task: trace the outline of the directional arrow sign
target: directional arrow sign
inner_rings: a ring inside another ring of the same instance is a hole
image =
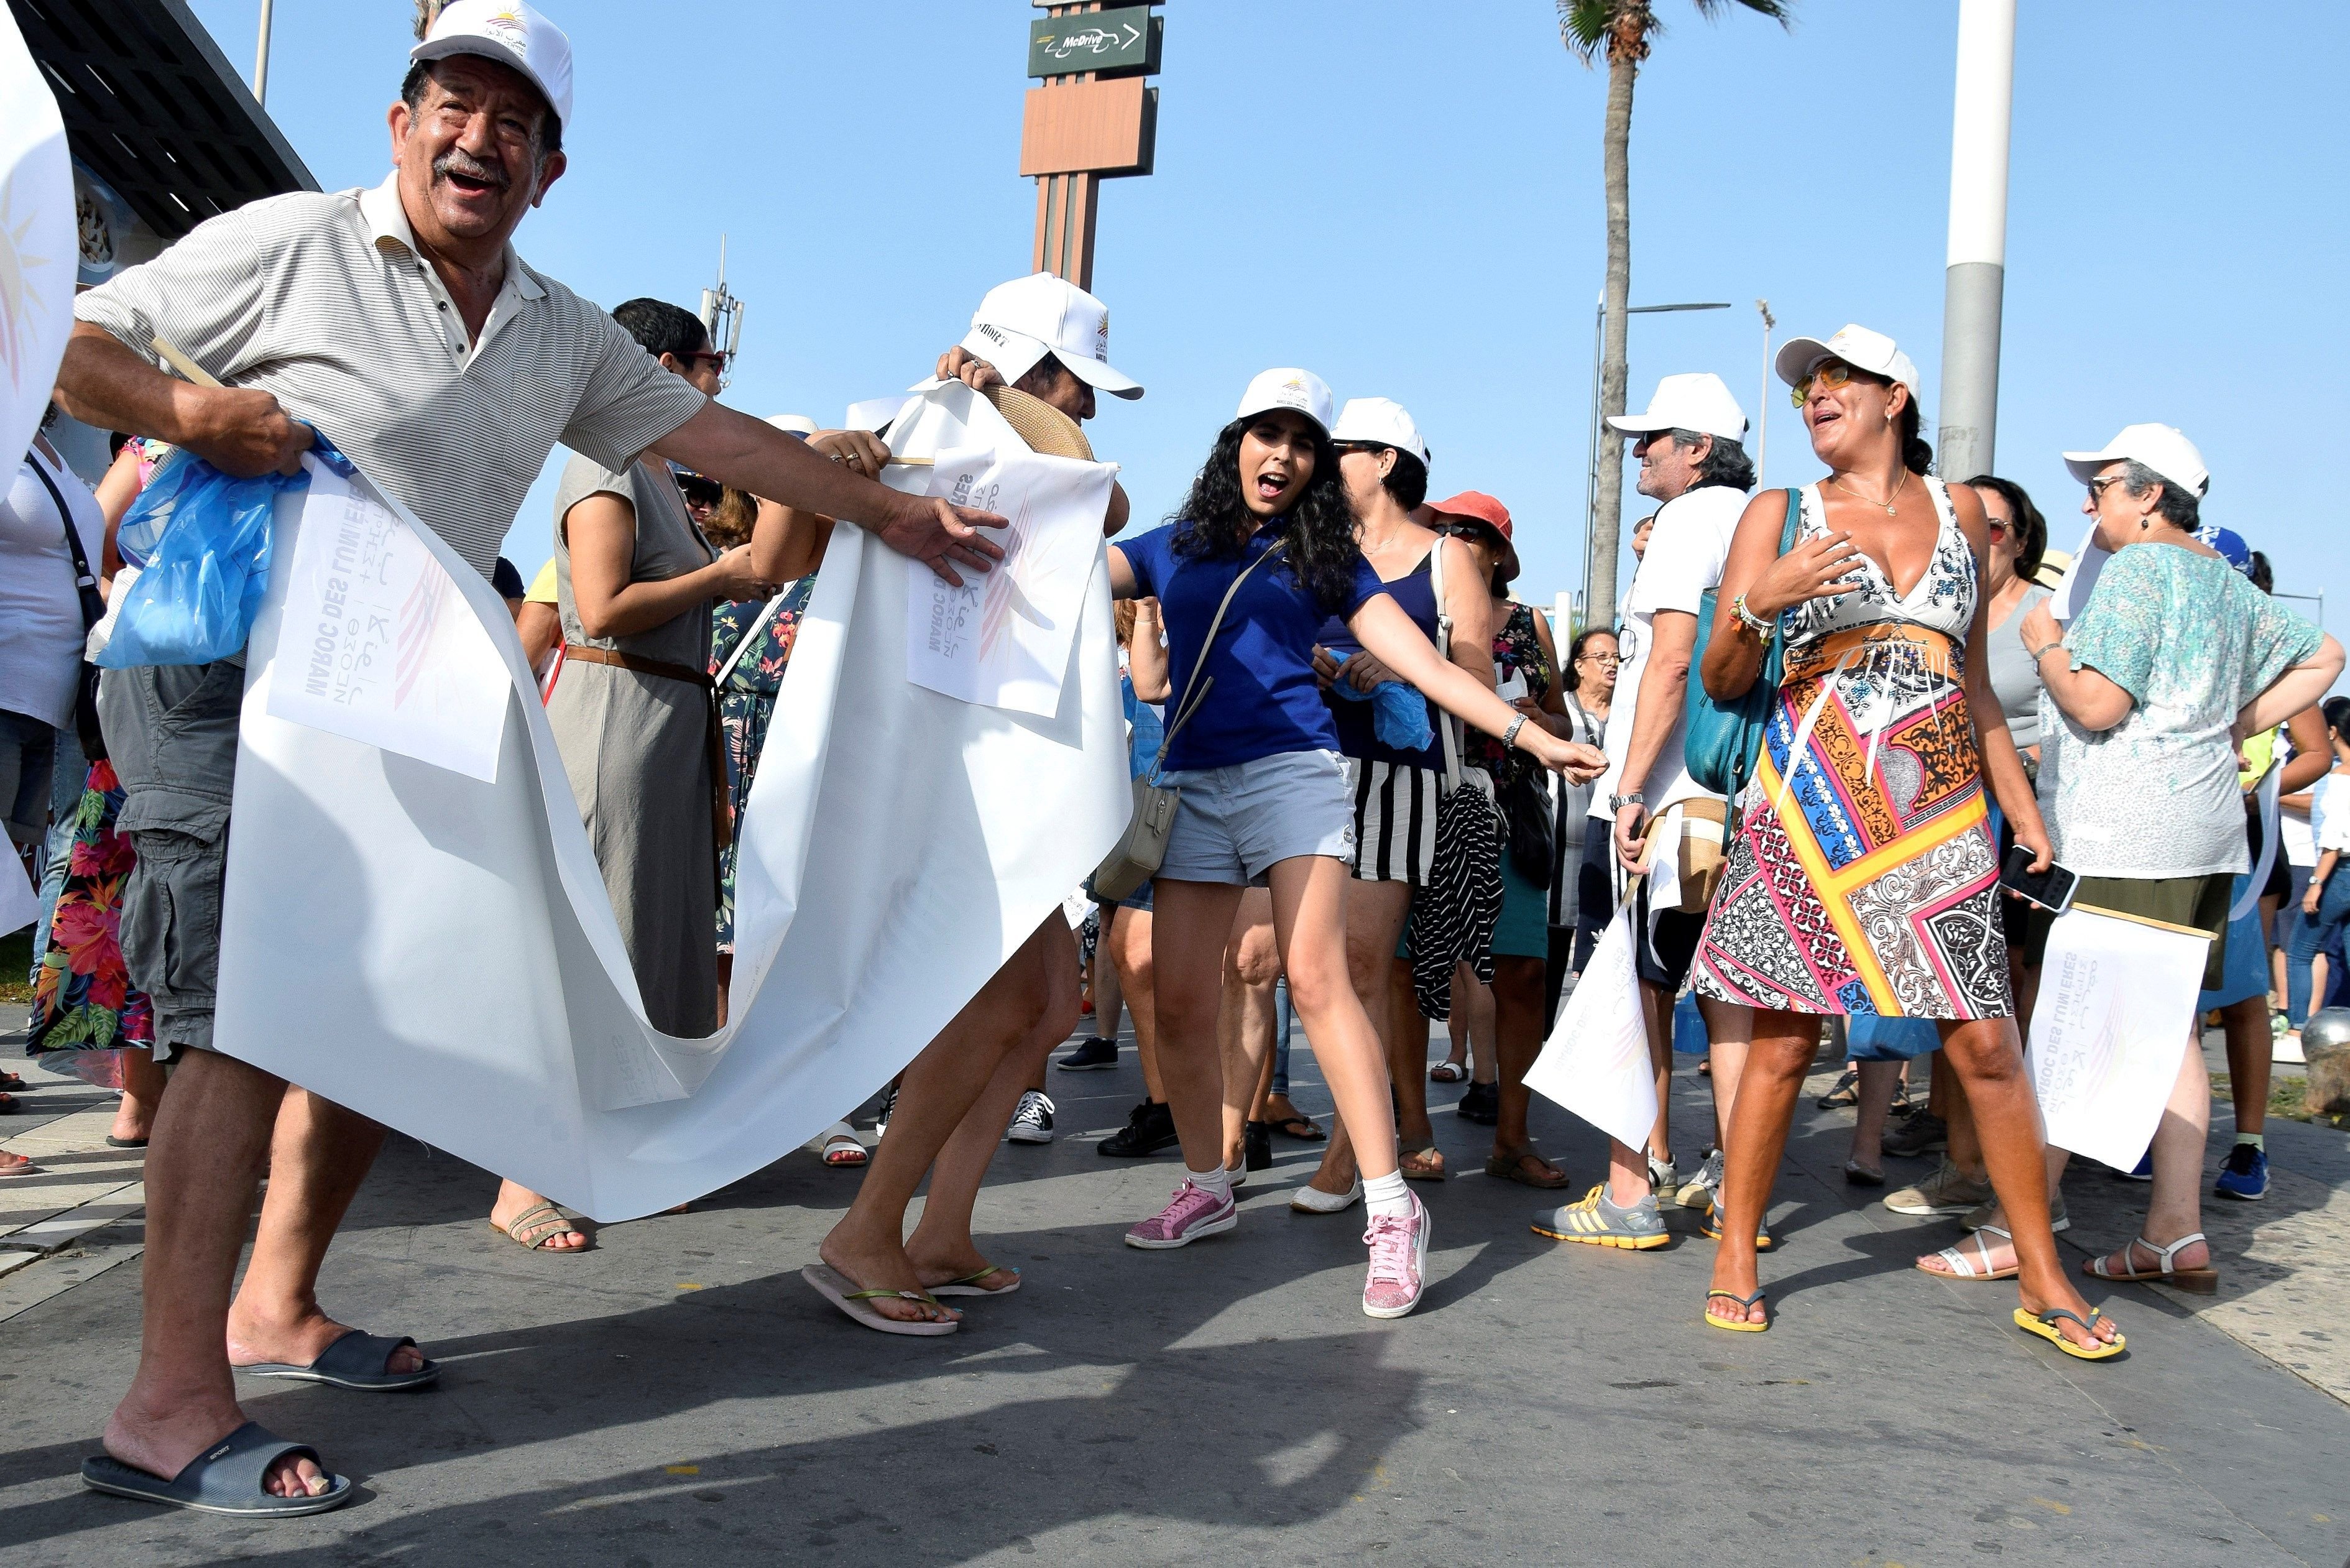
[[[1045,78],[1086,73],[1100,75],[1153,74],[1159,71],[1163,22],[1145,6],[1132,6],[1055,18],[1038,17],[1029,25],[1028,76]]]

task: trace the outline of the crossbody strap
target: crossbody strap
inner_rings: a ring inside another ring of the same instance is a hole
[[[1453,623],[1447,610],[1444,566],[1446,535],[1440,535],[1431,560],[1431,584],[1437,608],[1437,632],[1436,648],[1440,660],[1450,660]],[[1439,722],[1442,735],[1445,762],[1445,794],[1458,788],[1461,783],[1460,741],[1457,732],[1457,722],[1449,712],[1439,711]]]
[[[71,513],[60,489],[49,473],[36,451],[27,451],[27,464],[40,480],[52,499],[61,519],[73,566],[85,633],[104,618],[105,606]]]
[[[1200,680],[1210,650],[1240,587],[1253,571],[1286,548],[1287,540],[1276,541],[1256,560],[1238,573],[1223,597],[1209,626],[1172,722],[1167,725],[1151,771],[1154,779],[1162,768],[1175,736],[1203,702],[1213,686],[1214,677],[1209,677],[1203,686]]]

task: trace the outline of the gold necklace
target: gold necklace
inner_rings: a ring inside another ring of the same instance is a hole
[[[1888,516],[1897,515],[1895,504],[1906,484],[1909,471],[1905,466],[1893,492],[1881,503],[1868,499],[1832,476],[1828,482],[1835,487],[1872,506],[1881,505]]]

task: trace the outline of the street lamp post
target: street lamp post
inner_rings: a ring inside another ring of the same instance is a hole
[[[1594,558],[1598,482],[1604,440],[1607,443],[1608,457],[1620,462],[1620,452],[1613,443],[1619,439],[1603,426],[1600,413],[1601,348],[1605,306],[1604,297],[1596,309],[1587,474],[1584,558],[1584,603],[1586,608],[1596,603],[1593,594],[1596,564]],[[1627,315],[1669,313],[1731,308],[1727,302],[1682,303],[1627,307]]]
[[[1763,333],[1761,381],[1757,408],[1757,487],[1762,487],[1767,471],[1767,424],[1773,373],[1771,344],[1775,320],[1766,299],[1759,298],[1754,302],[1762,319]]]

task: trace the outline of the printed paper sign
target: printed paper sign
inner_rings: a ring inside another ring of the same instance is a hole
[[[1644,1147],[1655,1126],[1658,1103],[1635,961],[1634,905],[1628,898],[1599,943],[1566,1002],[1541,1055],[1526,1075],[1526,1084],[1627,1147]]]
[[[325,731],[494,783],[512,678],[485,630],[442,566],[405,524],[366,490],[307,457],[311,481],[294,550],[268,705],[272,716]]]
[[[2189,1045],[2209,938],[2074,908],[2057,919],[2050,932],[2030,1039],[2031,1065],[2049,1144],[2125,1170],[2134,1168],[2150,1144]]]
[[[36,923],[39,919],[40,899],[20,863],[12,853],[0,862],[0,935],[6,935]],[[47,932],[36,931],[34,947],[36,957],[46,947]]]
[[[12,474],[48,407],[50,392],[72,323],[72,304],[78,270],[76,200],[66,132],[50,85],[28,52],[13,16],[0,13],[0,443]]]
[[[1010,526],[993,535],[1006,553],[993,569],[953,587],[926,569],[909,572],[908,678],[916,684],[963,701],[1045,716],[1055,714],[1086,589],[1101,553],[1103,522],[1117,466],[1050,456],[1006,446],[943,450],[933,467],[929,494],[1007,517]]]

